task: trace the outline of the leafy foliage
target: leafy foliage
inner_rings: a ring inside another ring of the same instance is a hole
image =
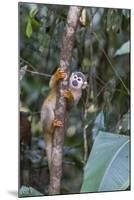
[[[27,23],[26,32],[27,37],[30,38],[32,34],[32,28],[31,19],[29,18]]]
[[[130,41],[129,41],[125,43],[117,50],[116,49],[115,56],[119,55],[123,55],[129,53],[130,53]]]
[[[44,194],[42,194],[33,188],[31,187],[22,186],[19,192],[19,197],[23,197],[34,196],[41,196]]]
[[[88,160],[84,170],[84,178],[81,190],[81,192],[85,192],[106,191],[111,191],[124,190],[128,188],[129,184],[129,160],[128,162],[129,156],[129,137],[127,136],[121,136],[116,134],[112,134],[107,132],[100,132],[96,139],[91,152]]]

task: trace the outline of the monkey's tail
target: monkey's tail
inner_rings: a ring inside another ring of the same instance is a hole
[[[44,135],[45,143],[46,153],[48,161],[49,173],[51,171],[51,167],[52,157],[52,133],[50,132],[46,132]]]

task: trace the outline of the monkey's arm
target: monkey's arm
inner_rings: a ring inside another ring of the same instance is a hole
[[[61,70],[58,68],[54,75],[51,77],[50,82],[49,84],[50,88],[51,89],[57,86],[58,81],[63,78],[65,77],[65,72]]]
[[[64,94],[64,96],[70,103],[73,102],[74,102],[74,98],[72,93],[70,89],[66,90],[65,89],[63,96]]]

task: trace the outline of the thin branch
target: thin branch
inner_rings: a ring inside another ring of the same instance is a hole
[[[25,71],[30,73],[34,75],[37,75],[46,77],[50,78],[52,76],[50,75],[45,73],[41,73],[36,71],[32,71],[27,69],[22,69]]]
[[[100,81],[102,85],[105,85],[105,82],[102,80],[104,79],[102,79],[96,74],[95,73],[95,77]],[[94,78],[94,77],[93,76],[93,78]]]
[[[84,147],[84,165],[86,163],[88,155],[88,148],[87,135],[86,128],[87,130],[88,125],[85,125],[83,131]]]
[[[31,67],[34,71],[26,69],[23,68],[24,71],[31,73],[35,75],[38,75],[48,77],[50,78],[52,76],[48,74],[35,71],[35,67],[29,62],[23,58],[21,57],[20,56],[20,60],[26,64],[27,64],[27,66]]]
[[[106,88],[107,84],[107,82],[100,90],[97,94],[95,99],[97,99],[104,89]]]
[[[24,59],[25,58],[20,57],[20,60],[26,64],[34,70],[35,70],[35,68],[31,63]]]

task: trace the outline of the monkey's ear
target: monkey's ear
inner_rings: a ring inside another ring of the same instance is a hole
[[[71,76],[74,76],[75,74],[75,72],[73,72],[72,71]]]
[[[86,82],[88,81],[84,81],[83,86],[82,84],[82,89],[85,89],[86,88],[88,83]]]

